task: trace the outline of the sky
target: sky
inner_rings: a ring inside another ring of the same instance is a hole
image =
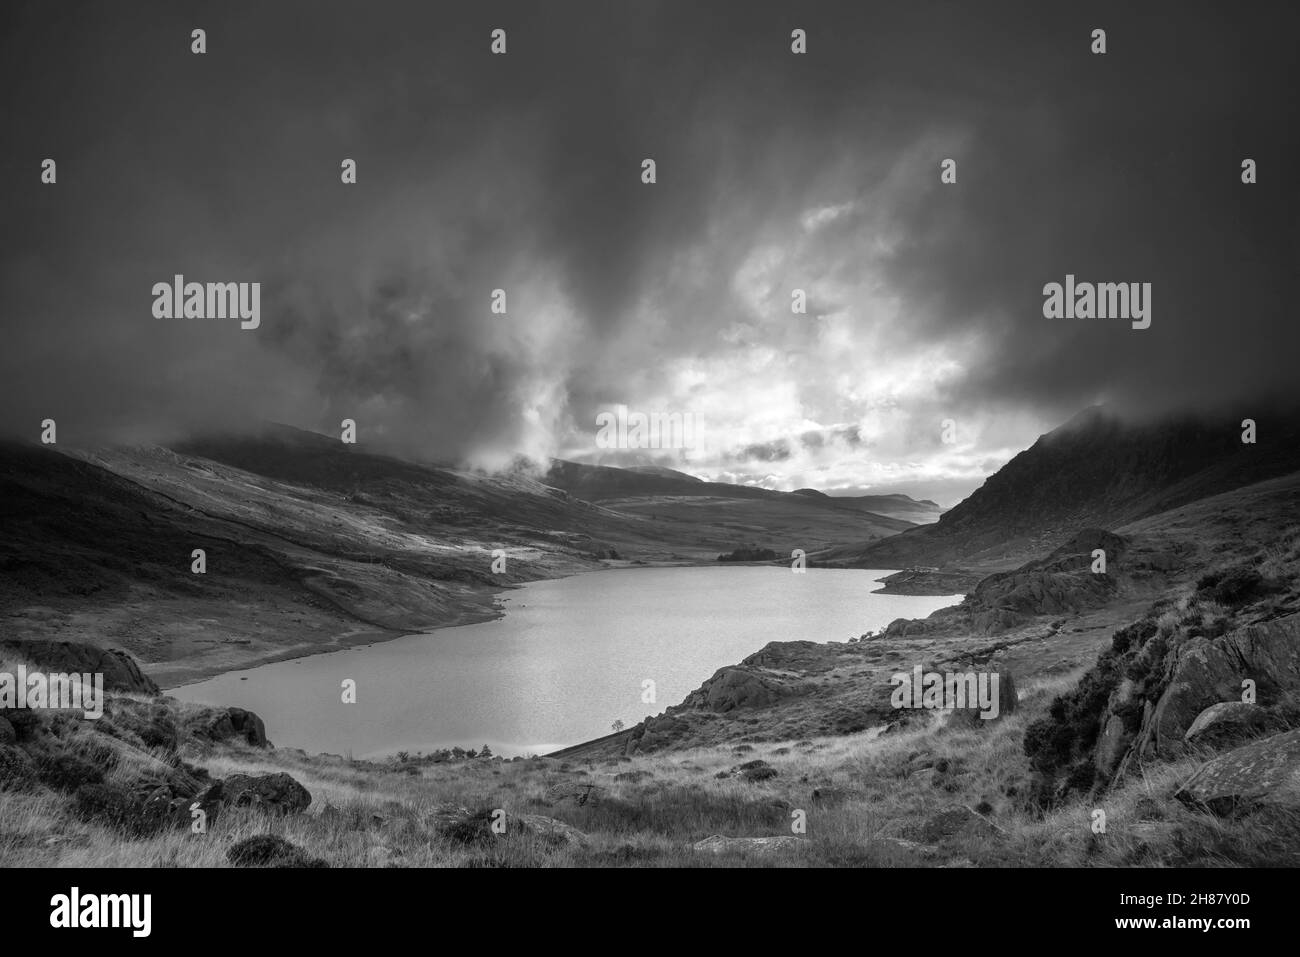
[[[903,492],[951,506],[1042,433],[1095,403],[1138,418],[1191,408],[1255,408],[1266,394],[1291,392],[1300,336],[1286,302],[1300,256],[1295,31],[1300,15],[1279,4],[584,2],[536,3],[10,3],[0,13],[0,93],[6,132],[0,164],[6,227],[0,231],[0,431],[30,439],[53,417],[61,442],[156,441],[274,421],[333,434],[351,417],[361,444],[421,459],[493,468],[556,457],[611,464],[658,462],[713,480],[838,492]],[[260,282],[261,324],[154,316],[152,287],[178,274],[197,282]],[[1136,330],[1124,319],[1044,318],[1044,286],[1077,281],[1151,283],[1151,328]],[[698,426],[691,449],[602,448],[596,416],[621,406],[634,413],[691,415]],[[192,29],[206,30],[207,53],[191,53]],[[1241,183],[1242,159],[1256,160],[1257,183]],[[806,30],[807,53],[791,53],[793,29]],[[356,183],[340,182],[343,159],[357,161]],[[506,54],[490,53],[495,28],[506,30]],[[43,159],[56,159],[56,183],[41,182]],[[940,182],[943,160],[956,160],[956,183]],[[1095,28],[1106,30],[1106,54],[1091,53]],[[506,314],[491,311],[493,289],[506,291]],[[791,312],[794,289],[806,293],[807,314]],[[655,183],[642,182],[643,159],[655,160]]]

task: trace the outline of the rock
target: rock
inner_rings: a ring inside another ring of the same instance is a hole
[[[306,809],[312,801],[310,792],[287,773],[282,772],[271,774],[255,775],[239,774],[231,775],[222,782],[226,804],[237,807],[252,806],[279,813],[297,813]]]
[[[590,843],[590,839],[586,834],[569,824],[546,816],[534,814],[506,814],[506,835],[515,835],[522,834],[539,841],[555,846],[583,847]]]
[[[186,729],[195,737],[214,742],[238,740],[255,747],[264,748],[269,747],[264,724],[261,718],[254,713],[243,709],[233,708],[209,709],[192,716],[186,722]]]
[[[8,744],[0,744],[0,792],[25,790],[33,785],[37,779],[34,764],[25,751]]]
[[[1286,693],[1300,690],[1300,614],[1293,615],[1238,629],[1217,638],[1195,637],[1174,649],[1170,681],[1140,733],[1135,748],[1144,756],[1172,757],[1183,753],[1186,733],[1204,710],[1215,704],[1239,699],[1244,677],[1256,681],[1259,704],[1270,705]]]
[[[155,682],[143,673],[135,659],[125,652],[117,649],[106,649],[78,642],[46,639],[12,639],[0,641],[0,650],[7,650],[26,660],[43,671],[51,673],[102,674],[104,690],[111,691],[158,695],[160,690]]]
[[[467,807],[450,802],[444,802],[436,805],[432,808],[424,819],[425,826],[438,830],[443,830],[447,826],[463,822],[471,817],[471,812]]]
[[[962,837],[993,834],[1001,830],[981,815],[964,805],[951,805],[942,809],[930,817],[909,836],[928,844],[937,844],[944,841]]]
[[[1113,774],[1127,750],[1133,737],[1126,731],[1124,720],[1118,714],[1111,714],[1098,737],[1093,760],[1097,771],[1104,777],[1108,778]]]
[[[322,859],[310,857],[303,849],[279,836],[264,834],[242,840],[233,845],[227,853],[227,860],[236,867],[304,868],[328,868],[330,864]]]
[[[544,799],[547,804],[560,804],[568,801],[580,807],[595,806],[608,794],[607,789],[599,785],[588,782],[562,782],[551,787],[547,790]]]
[[[790,835],[758,837],[728,837],[720,835],[713,835],[692,845],[693,851],[717,854],[737,852],[764,854],[797,849],[801,839]]]
[[[650,772],[642,770],[631,770],[633,771],[621,772],[614,775],[614,781],[619,782],[623,782],[636,783],[646,778],[653,777]]]
[[[1186,743],[1214,747],[1223,747],[1237,744],[1249,739],[1284,730],[1280,719],[1267,709],[1257,704],[1249,704],[1239,701],[1227,701],[1211,705],[1199,714],[1183,736]]]
[[[11,723],[5,717],[0,717],[0,746],[11,745],[17,741],[17,734]]]
[[[722,668],[691,697],[702,696],[699,705],[712,712],[725,713],[738,709],[767,707],[775,703],[786,694],[786,690],[774,680],[750,670],[738,667]],[[687,704],[696,703],[689,698]]]
[[[1251,811],[1267,805],[1293,809],[1300,808],[1300,730],[1281,733],[1244,745],[1217,757],[1203,765],[1174,795],[1184,805],[1222,816]]]

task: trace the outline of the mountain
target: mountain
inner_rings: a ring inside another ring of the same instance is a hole
[[[895,493],[886,495],[830,496],[833,502],[878,514],[904,519],[919,525],[929,524],[938,520],[945,510],[931,500],[916,500],[906,495]]]
[[[494,597],[514,584],[600,568],[609,562],[712,563],[718,555],[751,545],[787,556],[797,547],[809,552],[844,540],[876,540],[910,527],[909,522],[763,490],[740,490],[740,498],[637,496],[646,488],[695,488],[708,484],[670,470],[573,469],[623,486],[630,499],[584,500],[517,468],[498,475],[411,462],[284,426],[265,426],[251,433],[208,435],[165,446],[76,448],[0,442],[0,637],[52,641],[71,639],[123,648],[139,658],[152,678],[166,686],[273,659],[325,651],[443,625],[483,620],[498,614]],[[205,567],[196,573],[194,550],[202,550]],[[493,568],[497,549],[505,555],[504,569]]]
[[[543,481],[587,501],[607,503],[617,501],[621,507],[632,505],[634,500],[641,499],[640,505],[648,505],[650,499],[663,499],[667,497],[695,497],[719,500],[737,499],[762,500],[770,503],[799,504],[830,510],[863,512],[881,519],[905,523],[900,526],[881,525],[895,532],[911,525],[935,521],[942,510],[932,502],[919,502],[901,494],[870,496],[832,496],[818,490],[806,488],[785,492],[757,487],[707,481],[670,469],[652,466],[614,467],[583,464],[554,459]]]
[[[1245,485],[1300,470],[1300,413],[1278,410],[1257,419],[1257,443],[1242,443],[1242,416],[1187,416],[1141,424],[1130,423],[1096,406],[1040,438],[991,477],[976,492],[932,523],[881,541],[833,548],[809,557],[815,564],[842,567],[964,566],[985,572],[1008,569],[1051,552],[1085,527],[1111,528]]]

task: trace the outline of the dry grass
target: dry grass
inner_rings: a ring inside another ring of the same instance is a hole
[[[883,737],[871,733],[733,748],[702,749],[573,766],[552,760],[374,764],[294,752],[224,747],[185,754],[217,775],[286,771],[310,789],[314,801],[306,814],[284,818],[244,809],[226,811],[202,836],[179,830],[140,840],[74,818],[70,798],[47,791],[0,794],[0,862],[7,866],[227,866],[226,850],[238,840],[260,833],[277,833],[336,867],[801,866],[1163,866],[1295,864],[1300,821],[1282,819],[1225,821],[1189,811],[1172,799],[1172,793],[1197,765],[1195,757],[1148,771],[1095,806],[1083,801],[1042,816],[1026,805],[1030,769],[1021,747],[1023,731],[1076,676],[1061,675],[1031,683],[1024,691],[1019,711],[987,728],[948,727],[946,722]],[[463,844],[439,831],[432,810],[446,801],[480,812],[494,809],[559,818],[585,832],[590,842],[584,847],[556,846],[516,833]],[[940,809],[956,803],[979,809],[996,827],[942,841],[935,850],[918,851],[887,839],[906,836]],[[690,845],[710,835],[761,836],[788,834],[799,811],[807,827],[797,848],[773,853],[701,854]],[[548,805],[546,791],[559,782],[596,782],[607,790],[596,806]],[[768,762],[778,775],[758,783],[714,776],[754,758]],[[835,788],[834,804],[813,802],[812,789]],[[141,770],[124,762],[110,773],[127,779]],[[1094,811],[1105,812],[1105,833],[1094,833]],[[130,761],[162,761],[160,754],[130,757]],[[614,777],[640,771],[638,780]]]

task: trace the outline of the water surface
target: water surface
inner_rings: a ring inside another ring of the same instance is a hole
[[[734,664],[773,640],[841,640],[883,627],[896,618],[919,618],[962,598],[871,594],[888,570],[809,569],[798,575],[788,568],[740,566],[617,569],[534,583],[502,593],[504,618],[226,674],[168,692],[181,700],[242,707],[260,714],[275,745],[361,757],[488,744],[499,755],[542,753],[608,733],[616,718],[629,725],[676,704],[722,666]],[[346,678],[356,681],[357,703],[344,705],[340,685]],[[654,702],[642,701],[646,681],[654,681]]]

